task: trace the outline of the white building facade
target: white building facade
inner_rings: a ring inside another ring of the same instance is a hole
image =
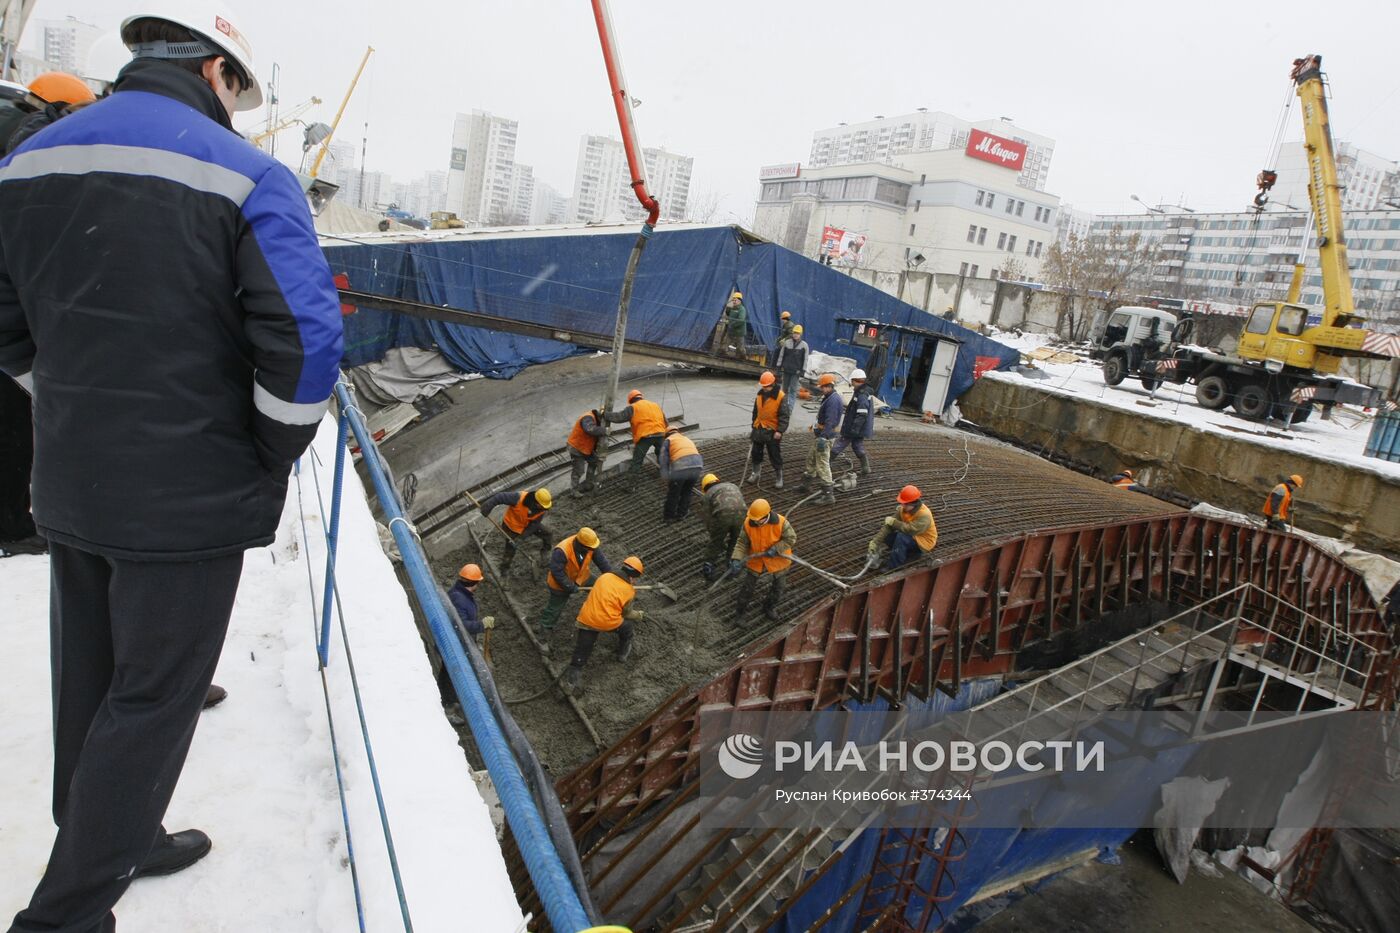
[[[534,188],[534,193],[529,220],[532,225],[551,225],[568,223],[570,215],[570,203],[568,198],[552,186],[544,182],[537,181]]]
[[[572,221],[588,223],[613,219],[640,220],[645,217],[631,185],[632,180],[623,144],[611,137],[589,135],[581,138],[575,174],[571,213]],[[685,220],[694,159],[657,148],[644,148],[642,153],[649,189],[661,204],[661,220],[678,221]]]
[[[1365,211],[1399,206],[1400,196],[1400,166],[1394,161],[1341,140],[1333,143],[1343,209]],[[1278,178],[1270,194],[1270,202],[1279,207],[1306,210],[1309,206],[1307,185],[1308,175],[1305,150],[1301,140],[1283,143],[1277,164]]]
[[[514,184],[515,151],[518,126],[516,121],[475,109],[471,114],[456,114],[448,172],[447,209],[453,211],[469,225],[501,225],[509,222]]]
[[[80,75],[85,72],[89,52],[93,43],[103,32],[100,28],[80,21],[70,16],[63,20],[43,22],[43,58],[57,70]]]

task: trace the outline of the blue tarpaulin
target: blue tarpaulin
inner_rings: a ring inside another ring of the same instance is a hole
[[[629,312],[628,339],[698,352],[706,350],[731,290],[743,292],[752,340],[773,347],[781,311],[790,311],[813,350],[863,360],[866,352],[837,341],[850,335],[835,319],[855,317],[921,327],[962,341],[948,396],[954,399],[972,385],[978,356],[995,369],[1013,365],[1020,357],[1015,350],[925,312],[835,270],[729,226],[657,230],[641,259]],[[612,333],[623,272],[637,233],[583,232],[481,234],[447,238],[328,242],[324,250],[334,271],[347,273],[352,289],[603,335]],[[380,360],[388,349],[398,346],[438,347],[453,364],[464,370],[507,379],[527,365],[555,360],[581,351],[573,345],[364,309],[346,319],[346,366]]]

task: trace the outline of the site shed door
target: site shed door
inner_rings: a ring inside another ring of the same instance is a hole
[[[959,343],[949,340],[938,340],[934,354],[921,410],[942,413],[946,407],[953,369],[957,358]]]

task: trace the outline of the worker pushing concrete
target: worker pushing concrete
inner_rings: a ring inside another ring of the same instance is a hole
[[[503,576],[508,573],[521,541],[527,536],[539,538],[541,545],[541,556],[549,552],[551,546],[549,534],[541,521],[552,506],[552,495],[548,489],[542,487],[535,490],[505,490],[480,502],[480,510],[487,518],[497,506],[506,506],[501,525],[509,537],[500,570]]]
[[[636,592],[636,583],[645,569],[639,557],[632,555],[624,559],[618,573],[607,572],[599,576],[578,614],[574,649],[570,664],[565,673],[564,688],[573,696],[581,692],[581,675],[601,632],[618,631],[616,658],[623,663],[630,658],[634,636],[633,622],[646,619],[645,612],[633,606]]]
[[[734,549],[745,519],[747,509],[741,489],[733,483],[721,482],[715,474],[711,473],[704,476],[700,484],[702,493],[700,505],[700,513],[709,536],[709,542],[702,566],[702,574],[707,581],[713,580],[722,564]]]
[[[758,482],[765,451],[772,462],[775,474],[774,489],[783,489],[783,462],[780,442],[789,425],[790,408],[786,403],[787,397],[778,385],[775,375],[770,371],[764,371],[759,380],[759,388],[752,410],[751,449],[749,460],[750,472],[743,482],[750,484]]]
[[[822,504],[835,504],[835,499],[830,462],[832,444],[837,435],[842,418],[843,404],[840,396],[835,393],[835,377],[830,373],[823,373],[818,379],[818,388],[821,395],[821,401],[813,427],[814,441],[808,453],[800,489],[803,493],[808,492],[814,479],[824,493],[818,501]]]
[[[865,371],[855,368],[849,377],[854,390],[853,395],[846,407],[840,430],[840,436],[832,447],[831,458],[839,456],[848,448],[853,449],[859,461],[861,475],[869,475],[871,470],[869,457],[865,449],[865,441],[873,437],[875,414],[873,391],[867,383]]]
[[[772,510],[768,500],[759,498],[750,504],[739,536],[731,553],[730,574],[737,574],[742,567],[744,571],[737,597],[734,624],[741,625],[749,609],[760,576],[769,576],[771,581],[763,606],[763,614],[768,620],[777,621],[777,605],[785,590],[787,574],[793,562],[789,558],[797,539],[795,531],[785,517]]]
[[[688,515],[692,496],[692,491],[704,473],[704,461],[696,445],[676,428],[668,428],[662,446],[660,468],[662,479],[667,483],[667,493],[663,509],[663,523],[669,523],[681,520]]]
[[[927,504],[923,502],[921,491],[915,485],[906,485],[897,496],[898,507],[895,514],[886,518],[882,528],[869,543],[868,552],[874,558],[885,557],[884,570],[891,571],[931,552],[937,544],[938,533],[933,514]]]
[[[576,496],[595,489],[602,460],[598,442],[608,434],[602,411],[594,409],[581,416],[574,425],[567,440],[570,456],[571,470],[570,481],[572,494]]]
[[[781,390],[788,398],[794,398],[804,371],[810,348],[803,338],[804,329],[802,325],[795,325],[787,338],[780,342],[774,361],[774,367],[781,375]]]
[[[610,573],[613,567],[599,550],[600,540],[593,528],[585,526],[556,544],[551,553],[546,579],[549,596],[536,625],[541,642],[542,653],[550,655],[549,642],[550,636],[562,611],[574,593],[588,582],[595,566],[600,573]]]
[[[485,578],[479,564],[469,562],[460,569],[457,580],[448,592],[449,600],[461,619],[465,628],[470,635],[478,637],[485,631],[494,629],[495,621],[493,616],[480,617],[476,597],[476,591]]]
[[[716,350],[717,356],[733,355],[743,359],[747,354],[746,345],[747,311],[743,303],[743,296],[741,292],[733,291],[725,307],[723,324]]]
[[[1278,531],[1286,531],[1291,526],[1293,493],[1303,487],[1303,479],[1301,475],[1293,474],[1275,486],[1263,507],[1267,528]]]
[[[628,472],[630,478],[635,483],[648,451],[654,451],[659,460],[666,429],[667,419],[660,405],[646,399],[640,390],[634,389],[628,393],[626,406],[620,410],[607,412],[604,416],[609,423],[630,423],[633,446]]]

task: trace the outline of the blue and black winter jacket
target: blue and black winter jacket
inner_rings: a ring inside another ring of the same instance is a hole
[[[285,496],[290,464],[309,444],[326,409],[343,349],[339,302],[299,184],[291,171],[235,134],[213,91],[197,76],[169,63],[144,60],[126,66],[111,97],[64,118],[30,138],[0,163],[0,369],[33,389],[35,433],[33,508],[36,523],[52,540],[115,558],[189,561],[271,543]]]

